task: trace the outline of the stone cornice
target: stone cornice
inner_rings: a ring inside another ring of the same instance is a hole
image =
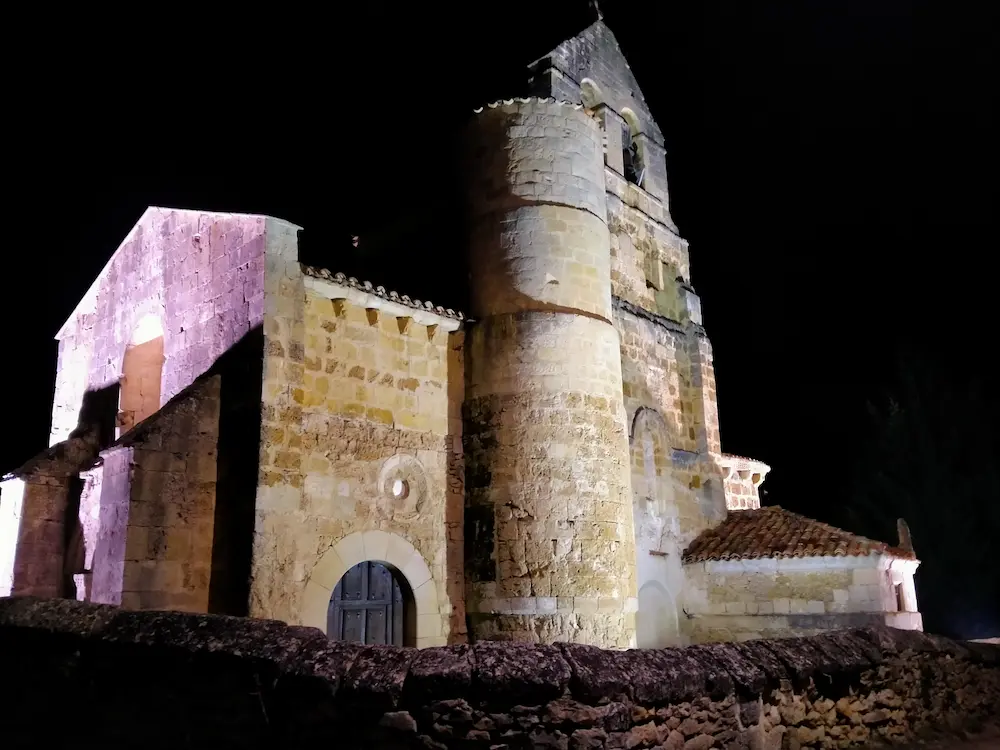
[[[723,468],[727,469],[726,479],[730,479],[735,472],[750,472],[751,475],[759,475],[759,479],[753,483],[758,486],[763,482],[771,467],[765,463],[755,459],[729,454],[721,454],[717,460],[718,465]]]
[[[367,281],[362,282],[341,273],[332,273],[328,270],[302,265],[306,288],[330,299],[343,299],[365,309],[379,310],[398,318],[410,318],[415,322],[422,325],[440,325],[442,329],[449,331],[457,330],[467,320],[463,313],[437,306],[430,302],[412,299],[407,295],[400,295],[394,291],[387,291],[381,286],[375,286]]]
[[[612,299],[613,309],[618,310],[654,323],[667,330],[683,334],[693,333],[701,337],[707,338],[707,333],[703,327],[693,323],[683,324],[647,310],[613,294]]]

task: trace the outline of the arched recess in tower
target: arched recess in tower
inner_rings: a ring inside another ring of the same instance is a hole
[[[469,620],[474,637],[584,642],[609,648],[635,645],[636,578],[632,499],[618,334],[611,322],[610,252],[601,130],[581,107],[542,100],[519,100],[487,108],[474,119],[469,140],[470,261],[473,326],[467,339],[468,375],[465,407],[467,480],[466,539]]]
[[[118,437],[159,410],[161,397],[161,384],[164,359],[164,331],[159,318],[154,315],[147,315],[140,320],[133,332],[123,358],[119,398]]]
[[[639,120],[632,110],[625,108],[620,113],[625,122],[622,131],[622,143],[623,163],[626,179],[631,182],[641,187],[644,183],[645,173],[644,155],[638,137],[641,132]]]

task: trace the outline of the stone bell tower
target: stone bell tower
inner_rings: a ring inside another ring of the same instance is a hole
[[[466,568],[470,634],[475,638],[583,642],[610,648],[635,645],[635,552],[627,436],[618,334],[612,323],[609,237],[601,128],[580,106],[540,98],[500,102],[477,113],[469,129],[467,147],[471,312],[476,321],[468,337],[465,415],[466,487]]]

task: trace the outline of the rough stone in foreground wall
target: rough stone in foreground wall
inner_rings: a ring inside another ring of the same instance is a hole
[[[492,106],[478,115],[469,133],[472,309],[477,322],[468,334],[464,445],[466,453],[465,561],[468,578],[467,610],[472,628],[478,638],[549,643],[560,640],[626,647],[634,643],[636,599],[634,531],[618,334],[611,322],[609,238],[600,129],[581,109],[543,100],[518,100]]]
[[[1000,714],[1000,647],[882,627],[829,633],[807,638],[696,646],[680,649],[612,651],[579,644],[538,645],[491,642],[416,650],[329,642],[318,630],[271,621],[166,612],[130,612],[111,607],[56,599],[0,598],[0,658],[18,686],[5,700],[4,711],[18,719],[4,726],[5,746],[60,746],[96,735],[109,747],[175,748],[193,746],[214,747],[465,748],[482,750],[620,748],[780,750],[784,748],[863,748],[887,741],[902,742],[936,731],[973,731]]]

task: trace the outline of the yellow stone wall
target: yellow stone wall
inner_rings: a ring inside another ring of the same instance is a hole
[[[113,543],[110,538],[114,533],[108,506],[118,504],[118,516],[126,519],[120,600],[122,608],[139,610],[160,609],[193,612],[210,612],[210,587],[212,580],[216,505],[218,445],[221,377],[215,376],[189,387],[184,398],[172,402],[138,429],[145,431],[133,446],[117,446],[104,453],[101,506],[104,539],[97,539],[96,551],[106,551]],[[127,452],[126,470],[117,479],[109,475],[108,468],[115,463],[108,454]],[[101,568],[116,567],[112,560],[100,560],[94,567],[95,579],[100,577]],[[116,493],[127,487],[127,495],[119,500]]]
[[[278,295],[265,315],[265,362],[262,437],[251,599],[251,615],[305,622],[322,602],[307,601],[306,590],[317,592],[319,560],[345,538],[362,539],[360,533],[378,529],[383,549],[394,538],[416,550],[429,571],[436,602],[421,605],[420,645],[435,645],[464,632],[461,506],[463,493],[460,413],[463,384],[463,336],[457,325],[429,325],[367,306],[363,295],[331,282],[304,280],[301,268],[287,257],[269,257],[268,287]],[[375,557],[359,543],[356,560],[344,560],[348,565]],[[407,483],[404,497],[393,494],[395,479]],[[323,581],[326,600],[335,582]],[[414,589],[426,582],[409,581]]]
[[[670,448],[677,448],[694,452],[698,450],[695,415],[696,394],[692,386],[692,369],[685,334],[665,329],[655,323],[621,311],[616,311],[615,321],[620,333],[624,403],[627,412],[632,416],[641,408],[653,408],[662,416],[668,433],[666,438]]]
[[[684,321],[676,277],[690,279],[690,262],[687,242],[674,233],[664,221],[665,216],[656,210],[660,204],[640,188],[623,180],[610,169],[605,172],[608,191],[608,225],[610,233],[612,295],[676,321]],[[672,304],[658,309],[657,300],[672,300]]]
[[[895,596],[882,557],[866,558],[812,558],[802,561],[772,559],[690,564],[685,566],[688,586],[687,609],[692,615],[689,624],[692,640],[696,642],[739,640],[761,637],[785,637],[813,634],[840,627],[851,627],[886,621],[886,617],[897,611]]]
[[[472,317],[478,319],[469,332],[466,416],[466,457],[469,478],[466,519],[469,618],[477,637],[541,642],[574,641],[615,648],[633,645],[636,598],[634,534],[618,335],[612,321],[609,243],[601,129],[580,107],[544,100],[515,100],[496,104],[479,113],[469,129],[468,156]]]

